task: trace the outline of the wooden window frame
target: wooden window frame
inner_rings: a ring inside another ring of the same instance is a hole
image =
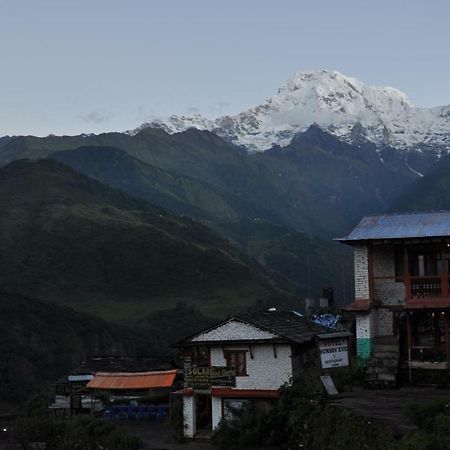
[[[243,371],[238,372],[238,368],[234,368],[236,369],[236,377],[242,377],[249,376],[247,372],[247,350],[224,350],[224,355],[226,363],[226,368],[231,368],[231,355],[234,354],[239,354],[243,355]],[[236,361],[236,356],[235,359]]]

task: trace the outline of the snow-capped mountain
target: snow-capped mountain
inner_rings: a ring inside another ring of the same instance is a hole
[[[238,145],[242,145],[251,150],[267,150],[275,144],[282,146],[287,145],[296,133],[304,131],[312,124],[316,124],[347,142],[358,143],[362,140],[370,141],[378,145],[388,145],[400,149],[419,148],[423,147],[446,152],[450,149],[450,106],[427,108],[415,107],[404,93],[394,88],[386,87],[368,86],[354,78],[348,77],[336,71],[317,71],[299,72],[282,86],[275,95],[260,105],[234,116],[225,116],[212,120],[199,115],[188,116],[173,116],[143,124],[131,133],[135,133],[146,127],[160,127],[171,133],[183,131],[191,127],[212,131]]]

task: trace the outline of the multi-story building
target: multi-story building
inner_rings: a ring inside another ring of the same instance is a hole
[[[185,388],[178,392],[183,398],[184,431],[187,438],[210,435],[222,420],[233,416],[233,412],[240,409],[249,402],[253,402],[257,409],[267,410],[278,395],[278,388],[289,383],[308,367],[320,365],[319,349],[322,348],[322,364],[328,367],[347,365],[347,333],[335,333],[331,330],[316,324],[295,312],[268,311],[235,315],[209,329],[188,338],[178,343],[184,358]]]
[[[395,213],[365,217],[348,236],[337,240],[353,246],[354,252],[355,287],[355,300],[344,309],[356,313],[356,331],[357,353],[362,361],[369,361],[368,380],[388,384],[397,382],[399,370],[403,368],[411,375],[411,371],[417,369],[447,369],[450,356],[449,324],[450,306],[449,279],[450,241],[450,211],[424,213]]]

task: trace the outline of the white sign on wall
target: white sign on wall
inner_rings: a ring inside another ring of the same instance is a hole
[[[348,340],[345,338],[332,338],[328,339],[324,339],[319,341],[319,348],[322,368],[327,369],[337,367],[344,367],[349,365],[348,350]]]

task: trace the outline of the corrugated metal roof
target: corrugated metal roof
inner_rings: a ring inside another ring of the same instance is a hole
[[[177,372],[176,370],[172,370],[168,371],[145,372],[137,373],[110,373],[102,372],[96,373],[94,377],[87,385],[88,388],[103,389],[147,389],[154,388],[169,387],[173,385]]]
[[[443,237],[450,236],[450,211],[440,211],[438,212],[416,212],[387,214],[364,217],[351,233],[347,237],[335,239],[344,242],[366,240],[388,239],[411,238],[436,237]]]

